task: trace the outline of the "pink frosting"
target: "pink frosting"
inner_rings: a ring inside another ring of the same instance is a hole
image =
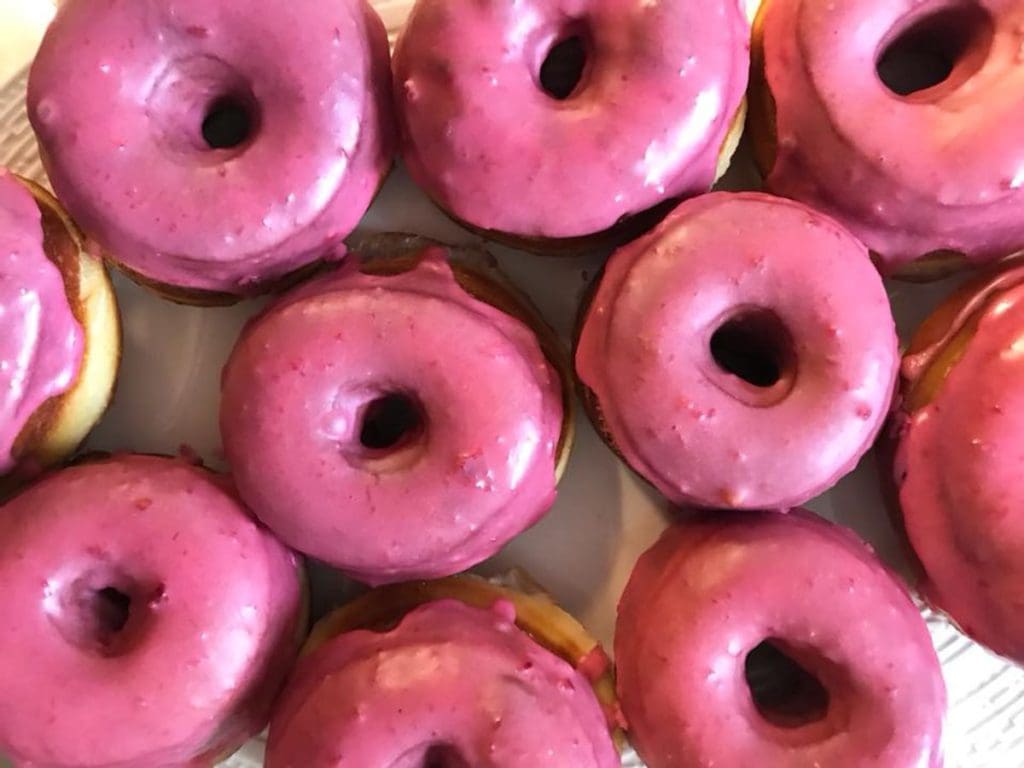
[[[728,518],[703,517],[670,528],[655,546],[640,558],[620,603],[616,642],[619,693],[634,745],[651,768],[684,766],[755,766],[762,768],[821,766],[831,768],[941,768],[941,738],[946,700],[943,678],[926,626],[903,587],[853,534],[801,511],[790,514],[744,513]],[[745,677],[746,654],[767,639],[820,681],[829,694],[827,708],[819,719],[789,728],[776,724],[760,713]]]
[[[124,456],[77,466],[53,474],[0,509],[0,581],[4,586],[6,620],[0,630],[0,667],[4,704],[0,706],[0,750],[20,764],[44,768],[160,768],[190,764],[208,765],[216,754],[235,748],[265,724],[271,702],[295,653],[302,592],[296,558],[257,525],[222,481],[201,469],[170,458]],[[102,594],[109,587],[130,598],[126,623],[117,631],[116,611]]]
[[[746,90],[749,59],[749,26],[737,0],[496,0],[419,0],[397,45],[394,63],[398,110],[403,131],[403,156],[413,178],[453,215],[476,226],[531,237],[559,238],[593,234],[667,199],[706,191],[714,179],[719,152]],[[538,84],[541,65],[554,43],[573,35],[583,36],[589,55],[581,84],[569,99],[557,102]]]
[[[507,603],[498,603],[491,612],[448,600],[427,604],[408,614],[397,628],[383,634],[362,630],[338,636],[301,661],[272,718],[266,765],[270,768],[340,768],[344,766],[373,766],[377,768],[417,768],[428,765],[486,768],[534,768],[541,766],[571,766],[575,768],[617,768],[621,765],[600,706],[585,676],[536,643],[514,625],[515,610]]]
[[[820,493],[853,468],[872,443],[887,413],[898,368],[897,340],[886,293],[864,247],[835,222],[796,203],[753,193],[715,193],[684,203],[653,233],[618,251],[610,260],[586,317],[575,358],[579,376],[595,396],[614,443],[629,464],[673,501],[710,507],[767,508],[794,506]],[[757,316],[771,319],[764,343],[775,345],[789,362],[780,366],[780,379],[771,387],[757,387],[720,367],[711,353],[712,335],[730,319]]]
[[[330,563],[361,580],[372,583],[454,574],[483,560],[545,513],[555,498],[555,464],[563,414],[559,376],[546,359],[533,332],[520,321],[470,296],[456,283],[441,248],[427,250],[414,270],[390,277],[361,274],[356,263],[313,281],[282,300],[248,327],[224,370],[221,424],[224,447],[242,495],[260,517],[293,547]],[[406,396],[422,414],[422,428],[388,450],[371,450],[360,440],[370,404],[391,393]]]
[[[775,102],[779,155],[767,181],[771,190],[801,200],[838,218],[880,256],[885,269],[892,270],[934,250],[949,249],[963,252],[974,261],[994,260],[1024,246],[1024,147],[1018,127],[1024,115],[1020,94],[1024,86],[1024,68],[1020,67],[1024,5],[1013,0],[982,0],[957,5],[906,0],[771,0],[764,15],[763,34],[766,78]],[[935,40],[961,38],[970,42],[946,82],[904,98],[889,90],[876,74],[876,61],[892,39],[937,11],[952,8],[979,12],[951,19],[931,33]]]
[[[929,600],[948,613],[966,632],[999,653],[1024,664],[1024,490],[1021,469],[1024,464],[1024,266],[1002,276],[1008,283],[981,312],[976,332],[930,404],[907,415],[898,454],[901,505],[906,531],[926,573],[922,587]],[[907,358],[904,373],[911,375],[918,360]]]
[[[29,114],[41,143],[49,176],[61,200],[85,230],[125,266],[159,283],[237,294],[252,292],[268,281],[343,249],[341,242],[362,217],[390,164],[392,147],[387,37],[382,23],[365,0],[262,0],[257,11],[249,4],[200,0],[69,0],[61,4],[33,66],[29,86]],[[233,149],[211,149],[200,131],[208,109],[224,96],[246,106],[253,119],[252,138]]]
[[[15,441],[34,413],[50,398],[65,393],[76,380],[84,352],[84,334],[71,310],[61,273],[44,252],[40,209],[27,189],[4,169],[0,168],[0,476],[15,469],[16,462],[12,452]]]

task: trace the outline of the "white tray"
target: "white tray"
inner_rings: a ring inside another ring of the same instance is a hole
[[[260,305],[257,301],[226,309],[189,308],[162,302],[118,275],[115,280],[124,320],[124,355],[115,402],[87,444],[92,449],[173,452],[186,443],[214,467],[223,467],[217,424],[220,370],[243,323]],[[617,599],[638,555],[653,541],[669,520],[666,504],[622,466],[597,437],[580,412],[577,443],[555,507],[547,517],[479,570],[496,573],[515,565],[525,568],[610,647]],[[962,636],[942,618],[923,609],[943,666],[951,700],[946,736],[947,768],[1024,768],[1024,671],[995,657]],[[47,0],[0,0],[0,164],[45,182],[24,110],[25,69],[53,5]],[[524,288],[567,342],[583,288],[602,262],[603,253],[584,258],[541,258],[490,245],[508,274]],[[905,562],[882,505],[874,457],[869,455],[852,475],[810,505],[815,511],[857,530],[896,568],[904,570]],[[362,231],[412,231],[455,243],[479,243],[480,239],[451,224],[397,169],[362,223]],[[902,339],[952,287],[954,281],[925,286],[889,285]],[[318,614],[345,598],[350,585],[324,568],[313,573],[314,609]],[[393,36],[405,18],[410,0],[377,0],[377,5]],[[756,182],[745,155],[739,157],[724,186],[741,189]],[[224,765],[238,768],[261,766],[262,746],[258,739]],[[631,756],[623,765],[640,765]]]

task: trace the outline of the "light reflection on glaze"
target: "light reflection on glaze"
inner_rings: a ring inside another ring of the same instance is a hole
[[[511,768],[536,768],[540,766],[571,766],[575,768],[617,768],[620,764],[602,710],[585,676],[539,645],[514,625],[506,604],[487,611],[449,600],[427,604],[409,613],[398,627],[384,634],[361,630],[338,636],[302,660],[276,710],[271,726],[267,758],[267,768],[332,768],[374,766],[385,768],[420,768],[430,747],[447,747],[462,759],[441,764]]]
[[[635,469],[675,502],[711,507],[769,508],[795,506],[824,490],[853,468],[875,438],[887,413],[899,365],[895,329],[886,294],[863,246],[833,221],[794,202],[755,193],[716,193],[683,203],[653,233],[613,254],[589,309],[577,349],[576,368],[584,384],[593,391],[617,449]],[[710,337],[722,322],[747,307],[773,310],[792,336],[796,368],[773,388],[760,390],[719,368],[710,353]]]
[[[732,0],[559,0],[552,2],[509,0],[481,3],[476,0],[419,0],[397,45],[394,64],[398,110],[403,127],[403,156],[413,178],[457,217],[476,226],[524,236],[557,238],[591,234],[613,226],[620,218],[643,211],[668,198],[705,192],[714,179],[719,153],[746,89],[749,55],[749,27],[739,4]],[[540,88],[538,73],[549,48],[569,33],[578,31],[589,40],[589,59],[580,88],[567,101],[555,101]]]
[[[941,736],[947,700],[940,667],[925,624],[903,586],[854,534],[799,510],[789,513],[740,513],[735,517],[703,517],[671,527],[638,561],[619,605],[615,645],[619,694],[633,744],[650,768],[682,766],[723,766],[863,768],[942,768]],[[830,703],[822,718],[795,728],[776,727],[757,711],[744,675],[745,656],[767,638],[782,643],[787,653],[827,689]]]
[[[985,305],[968,307],[971,312],[979,312],[977,330],[929,404],[905,415],[897,463],[903,519],[910,541],[924,568],[923,590],[930,601],[947,613],[970,635],[1003,656],[1024,663],[1024,474],[1024,358],[1021,353],[1024,330],[1024,267],[1018,266],[1001,274],[1002,290]],[[904,362],[904,376],[917,379],[950,341],[946,339]],[[961,328],[970,316],[966,312],[953,327]]]
[[[27,189],[4,169],[0,168],[0,476],[15,468],[16,462],[12,454],[15,441],[34,413],[50,398],[64,393],[71,387],[78,373],[84,350],[83,332],[71,310],[60,271],[44,254],[40,209]]]
[[[764,13],[763,39],[767,82],[775,103],[778,156],[766,183],[772,191],[799,199],[838,218],[881,257],[883,268],[891,271],[923,255],[942,249],[961,251],[976,263],[1002,257],[1024,246],[1024,194],[1017,183],[1024,171],[1024,145],[1020,132],[1024,72],[1019,58],[1024,39],[1024,4],[991,0],[959,4],[926,3],[915,0],[837,0],[833,3],[804,0],[770,0]],[[892,93],[876,75],[876,59],[894,34],[935,10],[961,7],[985,9],[995,26],[989,49],[985,32],[945,83],[905,98]]]
[[[260,730],[269,715],[270,703],[297,651],[301,590],[296,558],[251,518],[231,491],[209,473],[175,459],[123,455],[111,460],[79,465],[51,475],[0,509],[0,574],[8,619],[0,636],[0,672],[5,696],[19,705],[0,709],[0,751],[20,764],[54,768],[203,765]],[[91,605],[96,590],[113,587],[131,597],[128,623],[104,645]]]
[[[456,284],[441,248],[427,253],[413,271],[390,277],[364,275],[355,264],[315,280],[286,296],[246,330],[224,372],[221,423],[225,449],[243,495],[259,516],[291,545],[370,583],[453,574],[481,561],[544,514],[555,498],[555,463],[563,416],[559,377],[544,356],[532,331],[525,324],[468,295]],[[392,452],[375,455],[360,444],[361,412],[370,401],[393,392],[409,394],[423,407],[425,434]]]
[[[34,63],[29,84],[29,114],[41,143],[48,174],[59,196],[86,231],[120,262],[158,283],[242,294],[318,258],[343,253],[342,241],[364,213],[390,164],[393,144],[388,48],[384,26],[365,0],[266,0],[255,14],[248,4],[211,3],[206,0],[114,0],[99,7],[87,0],[62,3]],[[224,96],[241,97],[258,116],[253,139],[237,148],[211,150],[202,139],[201,126],[210,103]]]

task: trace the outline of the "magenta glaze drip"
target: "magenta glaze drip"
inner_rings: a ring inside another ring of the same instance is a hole
[[[745,93],[749,61],[749,25],[737,0],[505,0],[483,3],[473,0],[418,0],[397,46],[394,61],[396,100],[403,132],[403,157],[413,178],[455,216],[477,227],[530,237],[561,238],[593,234],[667,199],[706,191],[714,179],[720,151]],[[581,36],[589,57],[577,91],[564,101],[553,100],[538,83],[541,65],[554,43],[573,35]]]
[[[12,175],[0,167],[0,475],[10,472],[17,465],[12,453],[15,441],[31,417],[48,399],[62,394],[70,388],[77,377],[84,353],[84,335],[72,312],[60,271],[44,254],[40,209],[29,191]]]

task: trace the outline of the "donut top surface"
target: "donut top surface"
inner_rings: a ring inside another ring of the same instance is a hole
[[[261,519],[293,547],[330,563],[361,580],[378,583],[453,574],[481,561],[548,511],[555,497],[556,464],[564,417],[561,382],[529,325],[468,293],[455,279],[444,249],[426,249],[412,269],[393,275],[363,273],[357,259],[287,295],[247,327],[224,371],[221,425],[226,454],[243,497]]]
[[[515,612],[510,603],[500,601],[491,609],[473,608],[452,599],[427,604],[408,613],[398,626],[384,633],[362,630],[336,636],[302,659],[272,718],[267,757],[267,768],[361,768],[368,765],[407,768],[424,765],[469,766],[476,768],[535,768],[542,765],[581,768],[618,768],[620,761],[609,734],[607,721],[587,679],[569,664],[538,644],[514,625]]]
[[[867,768],[941,768],[946,695],[941,670],[925,624],[903,586],[855,535],[799,509],[790,513],[739,513],[730,517],[707,515],[672,526],[639,560],[621,600],[615,635],[619,695],[634,745],[649,767],[720,766]],[[807,682],[774,684],[772,678],[749,667],[768,644],[813,678],[823,698]]]
[[[722,145],[742,102],[749,71],[749,25],[737,0],[495,0],[419,0],[396,46],[394,65],[396,98],[403,137],[403,157],[412,177],[453,215],[479,228],[529,237],[562,238],[595,234],[668,198],[707,191],[713,181]],[[569,97],[559,101],[544,90],[540,75],[545,58],[557,42],[578,39],[587,56],[581,80]]]
[[[850,470],[872,443],[887,415],[899,363],[894,323],[884,287],[863,245],[832,220],[794,202],[756,193],[712,193],[683,203],[654,232],[617,251],[608,262],[583,324],[576,353],[577,372],[598,403],[599,414],[615,447],[629,464],[673,501],[707,507],[772,508],[794,506],[822,492]],[[765,357],[771,364],[770,380],[746,380],[716,357],[720,341],[743,356]]]
[[[5,701],[0,706],[0,751],[20,764],[56,768],[209,765],[224,749],[233,750],[262,727],[278,687],[298,649],[301,590],[296,558],[254,522],[221,478],[179,460],[144,456],[126,456],[72,467],[50,475],[0,508],[0,581],[4,586],[6,620],[0,630],[0,675]]]
[[[907,533],[924,570],[923,592],[936,606],[947,612],[967,633],[999,653],[1020,662],[1024,660],[1024,526],[1024,322],[1024,266],[1019,259],[976,294],[949,323],[942,335],[915,349],[904,360],[904,375],[908,385],[934,373],[943,376],[926,403],[909,403],[897,457],[897,479],[900,484],[900,504]]]
[[[12,452],[17,438],[32,416],[47,400],[68,390],[75,381],[84,354],[84,334],[72,311],[60,270],[45,254],[40,209],[28,189],[4,169],[0,168],[0,475],[13,470],[16,462]]]
[[[916,0],[836,0],[770,0],[762,10],[765,78],[773,100],[777,156],[766,181],[770,190],[800,199],[838,218],[880,256],[884,268],[892,270],[933,251],[954,250],[977,262],[1004,256],[1024,246],[1024,145],[1017,127],[1024,118],[1024,67],[1020,67],[1024,25],[1024,5],[1016,0],[973,0],[963,3],[933,3]],[[947,57],[952,71],[940,84],[903,96],[890,89],[879,75],[880,62],[891,44],[933,59]]]
[[[257,3],[145,0],[72,0],[61,3],[32,67],[28,92],[29,113],[54,190],[81,227],[116,261],[152,282],[201,290],[244,294],[322,257],[333,257],[364,213],[390,165],[393,147],[388,43],[383,24],[365,0],[261,0]]]

